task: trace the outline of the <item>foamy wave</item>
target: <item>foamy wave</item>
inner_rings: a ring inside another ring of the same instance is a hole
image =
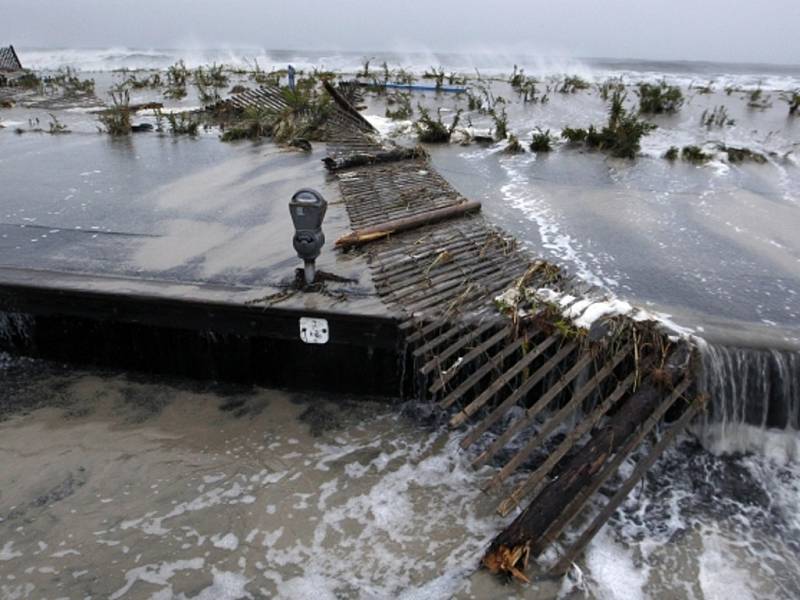
[[[742,90],[762,89],[767,91],[800,89],[800,72],[793,67],[765,66],[761,73],[754,69],[742,71],[742,65],[676,63],[662,63],[651,61],[633,61],[619,62],[543,55],[527,50],[502,48],[476,49],[467,52],[439,53],[427,50],[383,52],[322,52],[275,50],[260,48],[174,49],[145,49],[120,47],[102,49],[60,49],[26,48],[18,49],[23,65],[36,70],[54,70],[69,67],[88,72],[99,72],[120,69],[164,69],[181,59],[190,67],[213,63],[223,64],[235,67],[252,67],[255,60],[266,70],[285,67],[289,63],[302,70],[327,69],[353,74],[361,69],[365,60],[370,59],[372,71],[379,72],[384,61],[394,70],[400,67],[419,75],[432,67],[440,67],[449,72],[472,75],[477,71],[486,76],[507,76],[515,65],[528,75],[542,77],[567,74],[578,75],[591,82],[620,77],[629,84],[666,80],[670,83],[684,87],[712,85],[717,90],[731,87]]]

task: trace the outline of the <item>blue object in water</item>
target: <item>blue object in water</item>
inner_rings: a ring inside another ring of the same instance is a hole
[[[422,85],[416,84],[394,83],[386,82],[388,83],[380,83],[372,84],[362,83],[362,85],[369,86],[377,85],[387,88],[412,90],[417,91],[431,91],[455,93],[465,93],[467,88],[466,87],[446,86],[437,87],[434,85]]]

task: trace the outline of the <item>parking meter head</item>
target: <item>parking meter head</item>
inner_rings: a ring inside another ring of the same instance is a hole
[[[322,225],[327,208],[327,203],[320,193],[312,189],[305,188],[296,192],[289,203],[290,213],[295,229],[293,245],[299,257],[305,261],[311,261],[318,257],[325,240],[322,230]]]

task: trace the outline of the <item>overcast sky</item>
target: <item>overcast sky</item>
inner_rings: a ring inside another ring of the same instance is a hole
[[[469,0],[328,0],[324,1],[282,0],[0,0],[0,44],[11,43],[21,46],[76,47],[125,46],[151,48],[214,47],[262,47],[268,49],[490,51],[495,50],[560,56],[707,60],[750,62],[800,63],[800,0],[548,0],[473,1]]]

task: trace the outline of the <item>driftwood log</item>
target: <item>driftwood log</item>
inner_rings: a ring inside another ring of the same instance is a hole
[[[427,152],[419,146],[414,148],[403,148],[399,147],[375,152],[358,152],[335,158],[329,156],[322,159],[327,169],[331,171],[336,171],[342,169],[376,164],[410,159],[427,158]]]
[[[560,517],[570,499],[579,494],[584,487],[588,486],[610,456],[617,452],[664,400],[664,391],[650,385],[646,385],[630,397],[608,423],[593,436],[586,445],[568,460],[558,477],[552,480],[528,506],[493,542],[483,559],[483,565],[494,573],[507,573],[519,578],[532,543],[541,538],[554,520]]]
[[[389,221],[376,225],[360,229],[341,237],[335,242],[335,246],[341,248],[354,247],[387,237],[392,234],[410,230],[434,223],[457,217],[480,210],[481,206],[480,202],[468,201],[442,208],[399,219]]]

